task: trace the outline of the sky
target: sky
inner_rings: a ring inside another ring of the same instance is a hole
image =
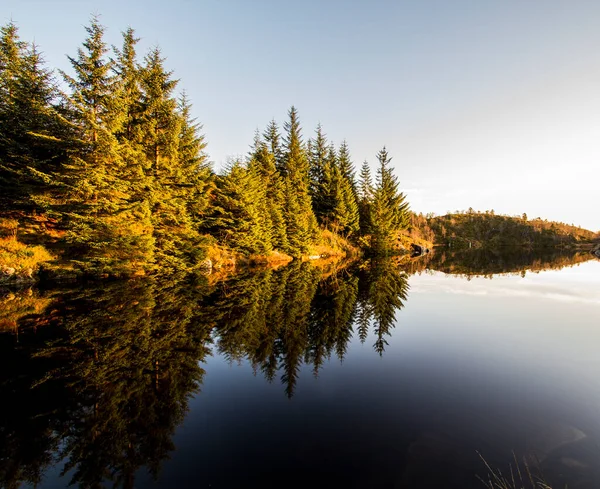
[[[70,70],[66,55],[75,55],[92,14],[100,14],[108,44],[120,45],[120,33],[131,25],[142,39],[139,46],[142,53],[159,44],[170,68],[193,102],[193,114],[203,126],[208,153],[216,171],[232,158],[247,154],[257,128],[262,131],[272,118],[283,124],[291,105],[297,107],[305,139],[311,136],[320,122],[329,139],[338,144],[346,138],[357,169],[366,159],[375,171],[377,153],[385,144],[413,211],[426,213],[473,209],[557,220],[600,231],[597,195],[600,167],[600,3],[595,0],[452,0],[395,1],[391,0],[307,0],[300,2],[269,0],[128,1],[46,0],[1,0],[0,23],[15,21],[24,40],[37,42],[50,67]]]

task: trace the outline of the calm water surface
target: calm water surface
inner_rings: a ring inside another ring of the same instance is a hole
[[[400,265],[391,261],[364,263],[338,272],[305,264],[253,274],[213,285],[205,282],[128,282],[39,290],[0,291],[0,487],[50,487],[227,488],[335,487],[348,488],[483,488],[489,471],[483,461],[507,474],[516,461],[529,464],[555,488],[600,488],[600,262],[589,255],[463,254],[438,253]]]

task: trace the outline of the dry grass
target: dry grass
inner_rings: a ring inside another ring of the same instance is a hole
[[[53,256],[42,246],[33,246],[27,245],[18,241],[13,237],[4,237],[0,239],[0,270],[14,269],[14,275],[21,277],[25,276],[30,277],[38,271],[41,264],[52,260]]]
[[[349,242],[347,239],[327,229],[323,229],[321,232],[321,237],[319,243],[309,247],[309,257],[326,257],[335,256],[339,257],[344,256],[357,256],[360,254],[360,250]]]
[[[500,469],[493,469],[484,458],[481,454],[477,453],[488,470],[487,480],[479,478],[487,489],[553,489],[544,479],[540,469],[533,469],[529,463],[525,459],[521,462],[519,462],[513,452],[514,466],[510,464],[509,471],[505,476]],[[534,474],[535,471],[539,475]]]

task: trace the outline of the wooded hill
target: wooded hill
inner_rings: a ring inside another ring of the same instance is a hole
[[[432,240],[437,245],[442,245],[457,249],[470,248],[494,249],[504,247],[516,246],[528,248],[559,248],[572,247],[589,243],[598,235],[593,232],[573,225],[539,219],[528,219],[526,213],[519,217],[503,215],[498,215],[491,211],[480,212],[469,210],[470,211],[453,213],[442,216],[433,216],[413,215],[408,232]]]

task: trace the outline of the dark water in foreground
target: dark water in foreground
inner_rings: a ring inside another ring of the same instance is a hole
[[[509,474],[509,464],[525,460],[555,488],[600,488],[600,263],[589,255],[438,254],[399,266],[393,262],[364,263],[338,273],[305,263],[237,278],[220,284],[145,282],[114,283],[47,290],[0,291],[0,487],[61,487],[244,488],[483,488],[488,471],[479,454],[493,467]]]

